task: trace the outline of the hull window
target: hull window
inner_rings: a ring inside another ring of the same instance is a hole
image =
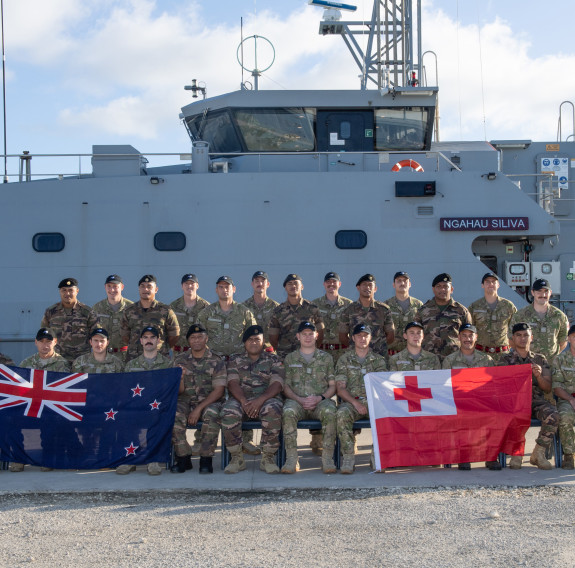
[[[339,230],[335,236],[335,243],[337,248],[342,249],[363,249],[367,244],[367,234],[361,230]]]
[[[33,249],[37,252],[59,252],[63,250],[65,246],[65,238],[63,234],[59,233],[38,233],[34,235],[32,243]]]
[[[154,237],[154,246],[157,251],[182,251],[186,246],[186,237],[184,233],[178,232],[158,232]]]

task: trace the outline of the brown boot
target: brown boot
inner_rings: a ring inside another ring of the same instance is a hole
[[[530,459],[530,464],[537,466],[539,469],[548,470],[552,470],[552,464],[546,459],[545,454],[546,448],[538,444],[537,443],[532,452]]]
[[[343,457],[343,462],[339,473],[346,474],[353,474],[355,467],[355,455],[351,454],[344,454]]]
[[[328,474],[336,473],[337,471],[333,458],[333,447],[329,450],[324,449],[322,452],[322,469],[323,473]]]
[[[521,469],[523,456],[511,456],[509,463],[509,468],[514,470]]]
[[[253,444],[253,430],[247,430],[242,432],[242,447],[243,453],[250,455],[261,455],[261,449],[257,446]]]
[[[575,469],[574,461],[574,457],[573,454],[564,454],[563,459],[562,465],[562,469],[571,470]]]
[[[233,474],[237,473],[246,469],[246,466],[242,451],[242,445],[227,447],[227,449],[230,453],[232,458],[229,464],[224,468],[224,473],[229,474]]]
[[[286,450],[286,461],[281,470],[281,473],[286,474],[292,474],[299,471],[299,463],[298,458],[297,449],[293,448],[295,449],[290,449]]]
[[[259,468],[269,474],[276,474],[280,472],[280,470],[276,463],[276,452],[263,451],[261,460]]]

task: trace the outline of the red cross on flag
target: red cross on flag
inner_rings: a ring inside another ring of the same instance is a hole
[[[530,425],[531,411],[531,365],[496,367],[366,374],[365,378],[377,469],[404,466],[419,466],[496,460],[500,451],[512,455],[523,455],[526,432]]]

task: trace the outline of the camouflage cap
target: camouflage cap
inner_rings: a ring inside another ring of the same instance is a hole
[[[263,279],[269,280],[269,278],[267,272],[259,270],[252,275],[252,281],[257,278],[260,277],[265,278]]]
[[[37,333],[35,339],[38,341],[45,339],[52,340],[56,337],[54,333],[48,328],[40,328]]]
[[[250,338],[254,336],[262,335],[265,333],[264,332],[263,328],[259,325],[252,325],[247,328],[244,332],[242,336],[242,342],[244,343]]]
[[[109,335],[108,331],[104,328],[100,327],[96,327],[98,328],[93,329],[89,335],[90,339],[96,335],[101,335],[108,339],[109,339]]]
[[[551,290],[551,287],[547,279],[538,279],[536,280],[535,280],[532,286],[532,290],[534,291],[538,291],[543,289],[550,290]]]
[[[482,278],[482,284],[484,283],[486,279],[491,278],[495,279],[495,280],[499,281],[499,279],[497,275],[496,274],[492,272],[487,272],[489,273],[484,274]]]
[[[359,278],[359,279],[356,284],[356,286],[358,286],[363,282],[376,282],[375,277],[371,274],[366,274]]]
[[[422,329],[423,331],[424,327],[423,324],[419,322],[415,321],[412,321],[405,325],[404,332],[407,332],[408,329],[416,327]]]
[[[434,278],[432,283],[432,287],[434,287],[438,284],[442,282],[447,282],[451,283],[452,281],[451,275],[447,273],[441,273]]]
[[[142,336],[147,332],[151,333],[157,337],[161,336],[160,335],[158,328],[150,325],[143,328],[141,332],[140,337],[144,337]]]
[[[394,281],[398,278],[403,278],[410,279],[410,278],[407,272],[403,271],[399,271],[394,274],[393,281]]]
[[[141,277],[138,283],[138,285],[140,285],[144,283],[157,283],[157,281],[156,277],[152,274],[148,274]]]
[[[74,278],[66,278],[61,281],[58,285],[59,289],[67,287],[77,287],[78,285],[78,281]]]
[[[196,283],[199,284],[198,280],[196,275],[191,273],[187,273],[182,276],[181,281],[182,284],[186,282],[191,281]]]
[[[284,280],[283,285],[284,288],[288,282],[292,281],[296,281],[296,280],[301,282],[302,280],[300,276],[296,274],[292,273],[293,274],[288,274]]]
[[[363,323],[361,323],[356,325],[353,329],[352,335],[356,335],[360,333],[367,333],[371,335],[373,333],[372,332],[371,328],[367,325]]]
[[[299,333],[305,330],[309,330],[316,331],[316,327],[312,322],[306,321],[304,321],[299,324],[297,332]]]
[[[341,279],[338,273],[332,272],[328,272],[324,277],[324,282],[326,282],[329,280],[334,280],[342,282],[341,281]]]
[[[112,274],[107,277],[105,281],[105,284],[112,283],[123,283],[122,279],[119,275],[115,274]]]
[[[233,286],[234,286],[234,283],[231,277],[227,276],[223,275],[225,276],[220,276],[217,280],[216,285],[220,283],[221,282],[225,282]]]
[[[477,334],[477,328],[473,325],[469,323],[463,323],[459,328],[458,332],[461,333],[464,331],[468,330],[476,334]]]
[[[190,326],[186,334],[186,339],[188,339],[191,335],[201,333],[207,333],[205,327],[204,329],[201,325],[195,324],[191,326]]]
[[[515,324],[514,324],[512,328],[512,332],[513,334],[519,331],[524,331],[531,330],[531,326],[528,323],[524,322],[519,322]]]

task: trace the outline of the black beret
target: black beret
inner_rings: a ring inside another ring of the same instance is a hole
[[[371,274],[366,274],[359,278],[359,279],[356,284],[356,286],[358,286],[363,282],[376,282],[375,277]]]
[[[432,284],[433,287],[437,285],[438,283],[443,282],[452,282],[452,279],[450,274],[446,273],[441,273],[434,278]]]
[[[523,331],[530,330],[531,328],[529,324],[525,322],[520,322],[515,324],[514,324],[512,328],[512,333],[515,333],[519,331]]]
[[[186,339],[187,339],[193,334],[202,333],[206,333],[206,329],[201,326],[197,324],[193,324],[195,325],[190,326],[188,330],[186,335]]]
[[[300,276],[292,273],[293,274],[288,274],[284,280],[283,285],[284,288],[288,282],[292,281],[296,281],[296,280],[301,282],[302,280]]]
[[[138,285],[141,285],[143,283],[151,283],[149,282],[157,283],[156,277],[155,276],[151,274],[148,274],[141,277],[138,283]]]
[[[78,281],[74,278],[66,278],[59,283],[58,286],[59,289],[67,287],[77,287],[78,285]]]
[[[252,325],[245,330],[242,337],[242,342],[245,342],[244,343],[251,337],[264,334],[264,332],[263,328],[259,325]]]

